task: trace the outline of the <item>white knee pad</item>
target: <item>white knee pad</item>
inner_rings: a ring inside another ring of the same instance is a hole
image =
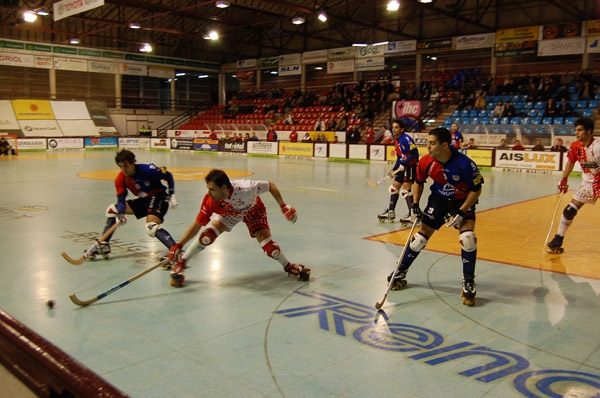
[[[116,204],[110,204],[106,210],[106,216],[109,218],[114,218],[117,216],[118,212]]]
[[[459,241],[463,250],[467,252],[472,252],[476,250],[477,248],[477,241],[476,236],[473,231],[465,231],[461,233],[459,237]]]
[[[400,196],[404,199],[413,194],[412,193],[410,190],[407,190],[403,188],[400,191]]]
[[[149,237],[154,238],[156,234],[156,233],[160,228],[160,224],[155,222],[147,222],[145,226],[145,228],[146,232]]]
[[[397,188],[392,184],[391,184],[388,189],[388,191],[391,195],[398,194],[399,192]]]
[[[410,248],[415,252],[419,252],[425,248],[428,243],[428,239],[420,233],[416,233],[413,237],[409,245]]]

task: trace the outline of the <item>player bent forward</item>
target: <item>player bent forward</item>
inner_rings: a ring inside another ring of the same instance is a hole
[[[176,243],[169,233],[161,225],[170,206],[174,210],[178,204],[175,194],[174,180],[172,175],[165,167],[158,167],[153,164],[137,164],[135,154],[129,150],[124,149],[116,153],[115,161],[120,170],[115,180],[115,185],[118,203],[109,205],[106,211],[107,220],[104,229],[104,233],[116,223],[120,226],[127,222],[126,215],[134,214],[137,219],[146,218],[145,230],[148,236],[155,237],[169,249]],[[110,248],[109,243],[112,233],[104,242],[97,241],[84,252],[84,257],[93,259],[96,254],[100,254],[107,258]],[[138,198],[126,200],[129,191]],[[167,182],[168,187],[164,187],[163,181]]]
[[[294,224],[297,219],[296,210],[291,206],[284,203],[282,196],[275,184],[269,181],[237,180],[232,182],[224,171],[217,169],[213,169],[206,175],[205,180],[208,192],[204,197],[200,210],[194,223],[190,225],[178,243],[170,249],[169,258],[176,261],[171,272],[171,286],[182,287],[185,279],[183,274],[187,261],[213,243],[220,234],[230,230],[241,221],[245,223],[251,236],[256,238],[266,255],[279,262],[289,275],[297,276],[301,281],[309,281],[310,269],[302,265],[290,263],[282,252],[279,246],[272,238],[267,218],[266,208],[259,195],[269,191],[280,207],[283,213],[288,220]],[[202,228],[199,239],[188,247],[181,256],[182,247],[198,234]]]
[[[397,290],[406,284],[405,278],[408,269],[419,254],[426,246],[432,235],[443,225],[460,230],[459,240],[463,267],[463,286],[461,295],[464,304],[471,306],[475,304],[476,287],[474,282],[477,247],[477,240],[474,232],[475,224],[475,206],[481,194],[483,178],[476,164],[469,158],[451,147],[452,137],[446,128],[436,128],[429,132],[427,145],[428,153],[418,163],[413,193],[414,197],[413,215],[422,221],[418,232],[414,235],[405,251],[393,281],[392,290]],[[429,177],[433,180],[426,208],[421,212],[419,202],[423,192],[424,184]]]
[[[571,201],[565,208],[561,217],[557,232],[553,239],[547,243],[548,249],[551,253],[563,253],[562,246],[563,240],[567,230],[572,223],[579,210],[587,203],[593,205],[600,196],[600,140],[593,137],[594,121],[590,118],[582,117],[575,120],[575,128],[576,140],[571,145],[567,155],[567,162],[563,171],[563,176],[558,185],[558,190],[563,193],[568,192],[568,178],[574,167],[575,162],[579,162],[583,172],[582,181],[576,192],[574,194]]]

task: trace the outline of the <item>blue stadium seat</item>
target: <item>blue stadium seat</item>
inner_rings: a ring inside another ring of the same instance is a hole
[[[453,123],[457,123],[457,124],[461,123],[461,118],[459,117],[452,117],[452,121]]]
[[[478,116],[481,117],[488,117],[490,116],[490,112],[487,110],[480,110]]]
[[[524,109],[529,110],[534,109],[534,102],[532,101],[527,101],[523,103],[523,107]]]
[[[535,130],[533,125],[525,125],[521,127],[521,133],[526,134],[533,134]]]
[[[500,124],[509,124],[511,119],[510,117],[501,117],[499,121]]]
[[[593,117],[593,110],[589,108],[581,110],[581,116],[586,117]]]
[[[600,100],[600,92],[596,92],[595,95],[594,99],[599,100]]]
[[[532,109],[527,112],[528,116],[533,117],[531,118],[538,117],[540,112],[536,109]]]
[[[490,124],[490,118],[486,116],[487,117],[481,117],[480,120],[480,124]]]
[[[458,124],[470,124],[470,118],[468,117],[461,117],[460,119],[460,123]]]
[[[574,91],[571,94],[571,100],[575,100],[574,101],[578,100],[579,96],[578,98],[578,93]]]
[[[498,117],[492,117],[490,120],[490,124],[499,124],[500,120],[500,118]]]
[[[512,97],[512,101],[515,102],[521,102],[521,96],[519,95],[513,95]]]
[[[458,110],[454,110],[451,115],[453,117],[460,117],[460,111]]]
[[[544,109],[545,105],[546,104],[542,101],[536,101],[534,104],[534,109]]]
[[[599,105],[600,100],[596,99],[593,99],[589,100],[587,108],[592,109],[597,109]]]
[[[495,108],[495,103],[491,102],[490,102],[486,104],[486,110],[491,111]]]
[[[563,124],[566,126],[574,126],[575,122],[575,117],[565,117],[564,120]]]
[[[564,119],[563,117],[554,117],[552,124],[556,126],[560,126],[563,125]]]
[[[521,118],[519,117],[513,117],[511,118],[510,119],[510,124],[514,125],[521,124]]]
[[[502,101],[506,103],[507,102],[511,101],[511,96],[509,95],[503,95],[502,97]]]
[[[515,109],[518,110],[523,110],[524,108],[524,102],[518,101],[520,102],[515,102],[514,105]]]
[[[552,125],[553,119],[552,117],[543,117],[541,123],[543,125]]]
[[[579,109],[584,109],[588,107],[588,100],[578,100],[577,103],[576,107]]]
[[[469,117],[469,110],[462,110],[460,113],[460,115],[462,118]]]
[[[477,117],[471,117],[470,120],[470,124],[480,124],[480,119]]]
[[[530,124],[541,124],[542,122],[542,117],[538,116],[534,117],[531,117],[530,120]]]
[[[447,117],[446,119],[445,117],[444,124],[445,125],[451,125],[452,123],[452,119],[451,117]]]
[[[464,133],[471,133],[473,130],[473,126],[469,125],[463,125],[465,126],[461,126],[460,131]]]
[[[477,117],[479,114],[479,110],[474,109],[470,111],[468,116],[472,118]]]
[[[525,116],[527,117],[521,117],[520,123],[523,124],[531,124],[531,117]]]

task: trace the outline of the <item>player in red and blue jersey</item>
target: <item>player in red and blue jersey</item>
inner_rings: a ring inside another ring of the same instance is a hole
[[[378,219],[383,223],[386,219],[393,222],[395,218],[395,209],[400,196],[406,200],[408,211],[408,215],[401,218],[400,222],[411,222],[410,215],[413,203],[412,186],[414,181],[417,163],[419,159],[419,154],[418,149],[412,137],[404,131],[406,126],[402,120],[397,119],[393,121],[392,126],[397,159],[393,167],[389,173],[389,177],[394,179],[389,188],[390,197],[388,206],[382,213],[378,215]]]
[[[446,128],[440,127],[429,132],[427,148],[428,152],[418,163],[413,193],[414,198],[413,215],[422,221],[418,232],[414,235],[405,251],[395,275],[392,290],[396,290],[405,284],[405,277],[408,269],[419,254],[426,246],[432,235],[443,225],[460,230],[459,240],[463,267],[463,287],[462,292],[463,304],[471,306],[475,304],[476,289],[474,279],[477,248],[477,240],[474,232],[475,224],[475,208],[482,191],[483,178],[476,164],[465,155],[452,148],[452,135]],[[419,204],[427,178],[432,178],[431,190],[425,209],[421,211]]]
[[[115,185],[118,203],[109,205],[106,212],[107,217],[104,233],[116,223],[122,225],[126,223],[126,214],[132,214],[138,219],[146,217],[145,231],[151,238],[156,237],[169,249],[176,243],[169,233],[161,225],[170,206],[174,210],[178,204],[176,196],[173,176],[166,168],[157,166],[153,164],[137,164],[135,154],[129,150],[123,149],[116,154],[115,161],[120,171],[115,180]],[[96,242],[84,252],[84,257],[88,258],[95,254],[106,254],[110,253],[109,241],[112,235],[103,242]],[[127,200],[128,191],[138,198]],[[167,183],[167,187],[163,184],[163,180]]]

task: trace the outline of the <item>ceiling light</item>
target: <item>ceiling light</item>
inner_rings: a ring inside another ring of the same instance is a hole
[[[387,10],[390,11],[398,11],[398,10],[400,6],[399,2],[395,0],[391,0],[393,1],[389,1],[389,2],[387,5]]]
[[[385,45],[389,44],[389,41],[384,41],[382,42],[374,43],[373,46]]]
[[[421,3],[430,3],[433,1],[431,0],[417,0]]]
[[[207,33],[202,37],[206,40],[217,40],[219,39],[219,35],[218,32],[214,31],[211,31]]]
[[[365,43],[353,43],[352,46],[355,47],[365,47],[368,45]]]
[[[293,24],[298,25],[303,24],[305,21],[305,19],[301,17],[295,17],[297,18],[293,18],[292,21]]]
[[[219,8],[226,8],[230,6],[230,2],[228,1],[216,1],[216,7]]]
[[[324,22],[328,20],[327,16],[324,12],[320,12],[318,16],[318,19],[322,22]]]
[[[148,43],[144,43],[142,47],[140,47],[139,51],[142,52],[152,52],[152,46]]]
[[[201,74],[203,75],[198,75],[198,77],[199,79],[208,78],[209,76],[205,74]]]
[[[78,44],[80,43],[80,39],[78,38],[72,38],[69,40],[70,44]]]
[[[25,22],[34,22],[37,18],[37,14],[31,11],[27,11],[23,13],[23,18]]]
[[[130,29],[140,29],[140,24],[136,23],[130,23],[129,26]]]
[[[48,16],[49,14],[49,12],[45,9],[38,9],[36,12],[37,15],[40,16]]]

